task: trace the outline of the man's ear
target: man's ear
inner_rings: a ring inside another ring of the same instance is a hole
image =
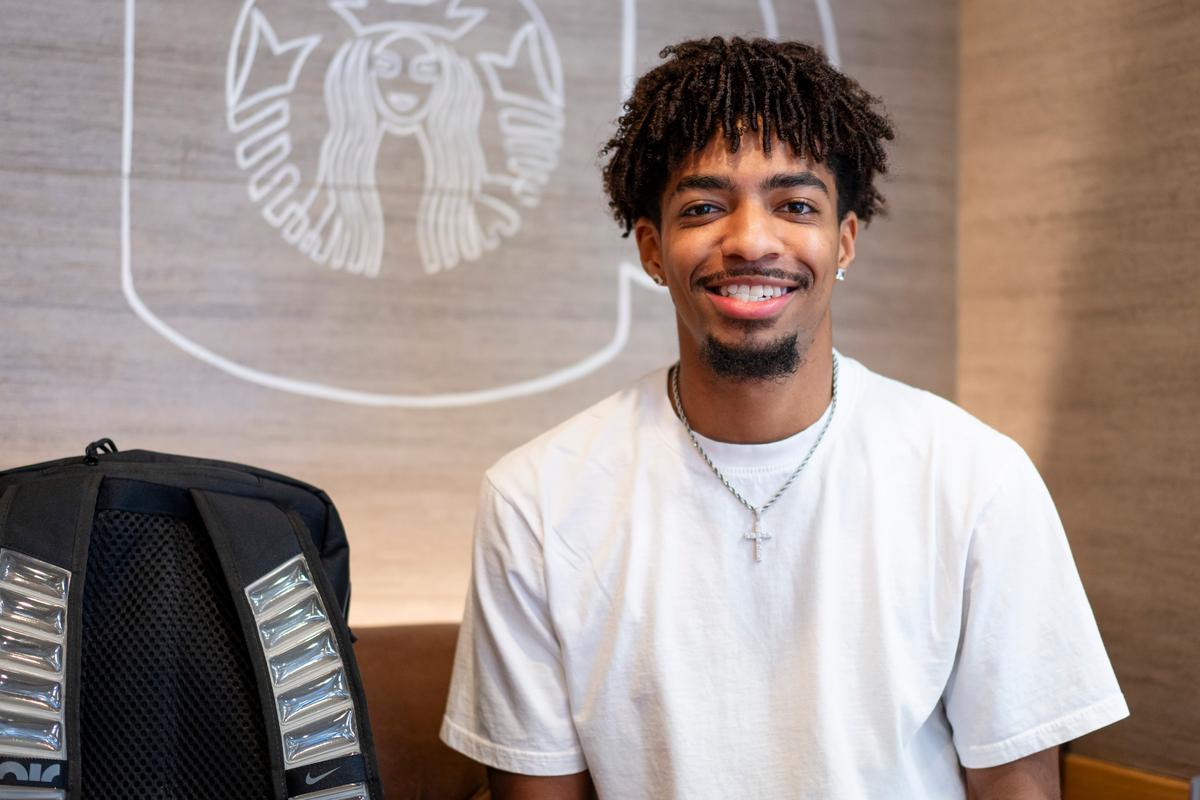
[[[858,219],[855,212],[849,211],[839,224],[839,237],[837,267],[845,270],[854,259],[856,254],[855,243],[858,231]]]
[[[634,224],[634,234],[643,268],[652,280],[658,278],[665,282],[666,278],[662,265],[661,236],[657,225],[647,217],[641,217]]]

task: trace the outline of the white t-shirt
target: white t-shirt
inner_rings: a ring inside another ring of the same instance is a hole
[[[517,773],[555,775],[589,769],[601,798],[906,798],[932,800],[965,798],[962,769],[1000,765],[1082,735],[1128,715],[1049,493],[1022,448],[945,400],[880,376],[842,355],[838,407],[824,440],[803,474],[761,520],[769,535],[760,563],[753,558],[752,519],[701,460],[668,403],[665,371],[657,371],[506,456],[486,474],[478,513],[472,579],[441,736],[448,745],[483,763]],[[714,462],[751,503],[764,503],[803,458],[825,419],[793,437],[764,445],[733,445],[700,438]]]

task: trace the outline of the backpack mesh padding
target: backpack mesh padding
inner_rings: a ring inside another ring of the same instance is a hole
[[[273,797],[265,727],[246,642],[216,554],[198,519],[103,509],[96,514],[88,556],[83,605],[80,708],[82,794],[89,800],[141,800],[237,798],[241,800],[269,800]]]

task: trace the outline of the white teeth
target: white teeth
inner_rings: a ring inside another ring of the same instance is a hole
[[[782,296],[788,292],[785,288],[776,286],[731,284],[720,287],[719,292],[722,296],[731,297],[744,302],[754,302],[771,299]]]

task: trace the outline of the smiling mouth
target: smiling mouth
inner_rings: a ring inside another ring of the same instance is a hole
[[[725,318],[742,323],[764,324],[775,318],[791,303],[793,295],[800,293],[811,285],[809,280],[767,276],[746,274],[739,276],[730,276],[711,279],[709,285],[704,288],[714,309]]]
[[[724,285],[710,287],[706,290],[713,294],[734,299],[743,302],[763,302],[784,296],[794,291],[794,287],[753,283],[732,283]]]
[[[776,267],[761,267],[735,268],[704,276],[697,282],[700,288],[712,295],[744,302],[767,302],[790,294],[796,291],[809,289],[813,283],[812,274],[802,270],[785,270]]]

